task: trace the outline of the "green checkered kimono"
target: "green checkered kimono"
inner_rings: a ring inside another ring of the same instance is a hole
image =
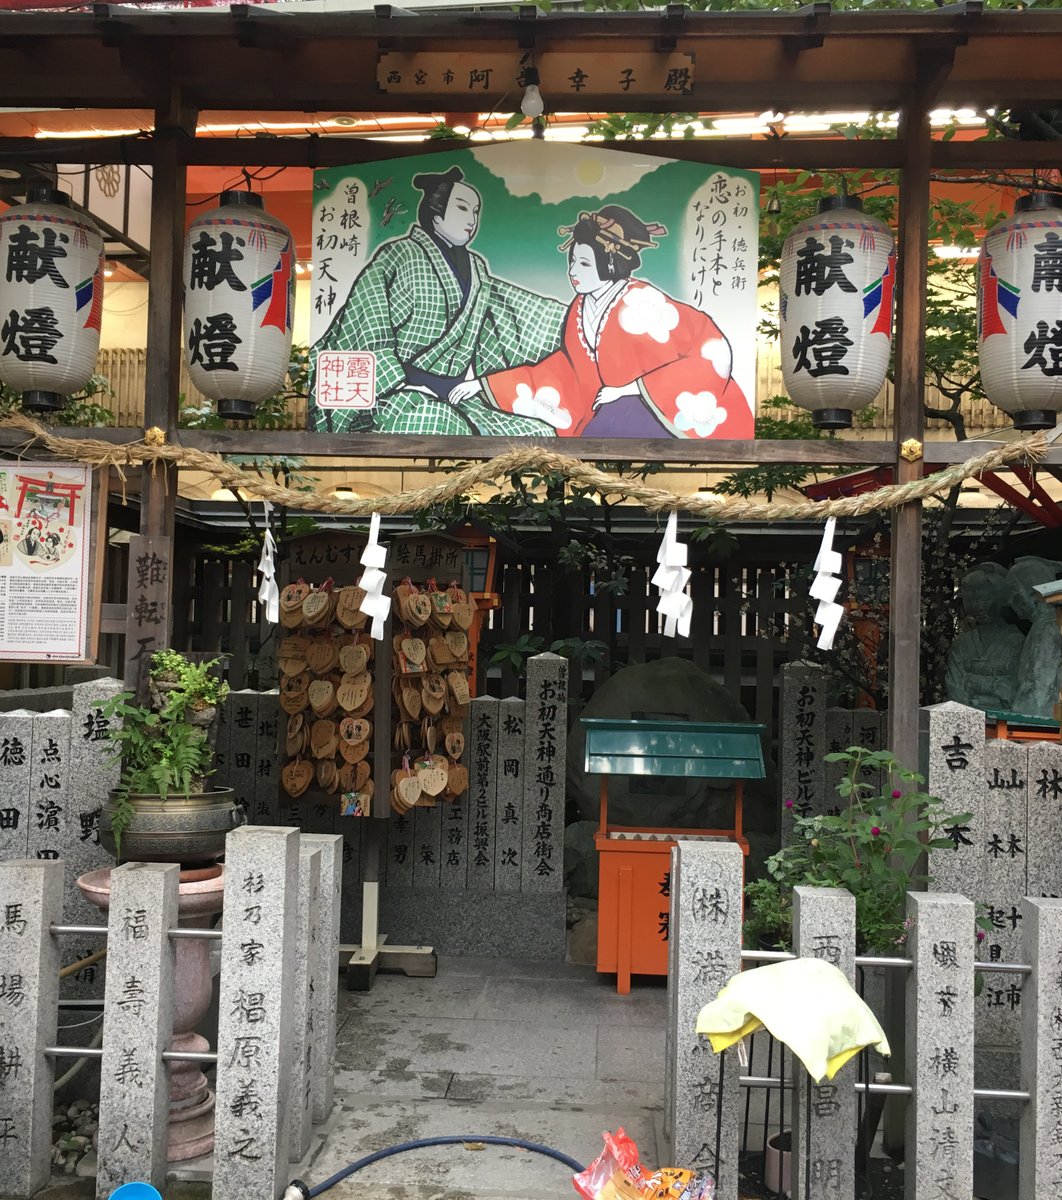
[[[309,427],[333,432],[364,431],[429,435],[478,434],[509,436],[552,436],[556,431],[544,422],[498,411],[477,397],[456,406],[413,389],[407,384],[406,365],[440,376],[463,379],[470,369],[476,378],[495,371],[536,361],[558,349],[566,306],[490,275],[486,260],[470,251],[471,280],[468,298],[462,303],[461,289],[442,253],[425,231],[415,225],[406,236],[383,244],[353,284],[346,303],[322,338],[313,347],[314,355],[332,350],[362,350],[375,352],[377,408],[369,412],[319,409],[310,397]]]

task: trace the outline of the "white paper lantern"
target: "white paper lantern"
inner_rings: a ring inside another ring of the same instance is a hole
[[[0,215],[0,381],[21,393],[24,409],[47,413],[63,409],[68,396],[84,387],[94,371],[99,345],[103,297],[103,239],[91,219],[71,207],[69,196],[46,186],[29,190],[27,203],[15,206]]]
[[[1052,428],[1062,403],[1062,196],[1033,192],[1016,200],[1014,216],[995,226],[983,239],[978,296],[978,335],[980,368],[985,394],[992,403],[1010,415],[1017,430]]]
[[[876,218],[865,214],[857,197],[839,196],[823,198],[818,213],[797,224],[784,244],[780,275],[781,360],[786,388],[793,402],[813,413],[813,424],[819,428],[850,428],[852,413],[873,402],[884,384],[891,348],[893,296],[896,266],[895,241],[890,228]]]
[[[252,192],[230,191],[222,193],[220,206],[197,217],[187,233],[184,262],[185,310],[185,352],[191,380],[200,391],[217,402],[218,416],[235,421],[253,418],[257,402],[276,394],[284,383],[290,360],[295,277],[295,252],[290,230],[280,221],[263,210],[261,196]]]

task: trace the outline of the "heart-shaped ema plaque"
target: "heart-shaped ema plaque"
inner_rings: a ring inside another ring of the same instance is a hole
[[[308,646],[308,639],[301,636],[289,636],[282,640],[278,649],[278,665],[282,673],[289,675],[296,675],[306,669],[308,664],[306,657]]]
[[[310,594],[312,589],[309,584],[301,580],[294,583],[289,583],[281,590],[280,599],[280,607],[282,611],[300,611],[305,600]]]
[[[339,742],[339,753],[345,762],[353,764],[359,764],[365,760],[371,747],[368,740],[358,743],[350,743],[340,737]]]
[[[468,651],[468,639],[466,634],[456,629],[445,632],[444,639],[450,653],[455,661],[462,662],[467,659]]]
[[[308,695],[310,706],[318,717],[325,717],[335,710],[336,704],[336,689],[330,680],[318,679],[309,684]]]
[[[421,798],[422,788],[419,773],[415,773],[411,775],[401,775],[396,782],[395,790],[401,802],[407,807],[414,807]]]
[[[451,693],[459,705],[465,705],[469,703],[470,695],[467,677],[460,671],[451,671],[447,676],[447,683]]]
[[[295,675],[290,676],[286,675],[281,677],[279,687],[281,694],[288,693],[296,693],[303,692],[308,688],[311,681],[311,676],[307,671],[303,671]]]
[[[337,775],[338,783],[338,790],[349,791],[354,788],[355,773],[357,769],[355,766],[349,763],[344,762],[339,766]]]
[[[285,753],[287,758],[296,758],[303,754],[308,747],[309,731],[304,726],[297,734],[285,736]]]
[[[372,682],[371,677],[366,673],[356,676],[345,675],[337,692],[337,699],[340,706],[348,713],[352,713],[363,705],[369,696]]]
[[[364,589],[354,586],[341,588],[337,596],[335,615],[337,621],[347,629],[361,628],[367,622],[367,616],[360,611],[360,607],[365,598]]]
[[[327,791],[334,791],[337,784],[338,769],[334,760],[330,759],[321,760],[317,765],[317,778],[320,785]]]
[[[365,644],[344,645],[339,652],[339,664],[343,672],[350,675],[360,675],[366,671],[369,660],[368,648]]]
[[[434,765],[422,765],[418,763],[416,773],[421,790],[430,796],[434,797],[439,795],[446,789],[448,777],[447,769]]]
[[[452,605],[452,616],[453,624],[458,630],[467,631],[472,625],[474,618],[474,610],[471,604],[467,602],[461,603],[456,603]]]
[[[314,757],[318,758],[333,757],[338,747],[338,736],[336,724],[330,720],[318,720],[312,725],[310,737],[310,749]]]
[[[440,727],[444,735],[455,733],[463,733],[463,721],[458,717],[449,715],[442,718],[440,722]]]
[[[353,771],[353,784],[354,790],[362,791],[370,781],[371,771],[371,767],[368,761],[363,760],[354,766]]]
[[[306,624],[312,627],[317,627],[328,623],[332,610],[332,593],[321,590],[317,590],[308,595],[303,603],[302,609],[303,619]]]
[[[415,687],[403,685],[400,689],[401,707],[405,716],[412,720],[419,719],[422,709],[422,702],[420,690]]]
[[[329,638],[318,638],[313,640],[307,650],[307,661],[310,668],[318,675],[325,675],[335,667],[339,659],[339,650],[337,644]]]
[[[344,742],[354,745],[368,742],[372,732],[372,723],[363,718],[347,717],[340,722],[339,733]]]
[[[459,795],[467,790],[469,780],[467,768],[459,764],[452,764],[448,771],[448,792],[455,796]]]
[[[427,648],[423,640],[419,638],[406,637],[401,640],[400,651],[408,661],[418,666],[424,664],[427,654]]]
[[[308,689],[297,690],[293,689],[285,689],[282,686],[280,694],[280,705],[284,712],[290,715],[299,713],[308,705]]]
[[[426,624],[432,615],[432,602],[425,593],[414,593],[407,597],[401,606],[401,612],[411,626],[419,628]]]
[[[452,759],[456,760],[460,758],[465,748],[465,740],[462,732],[456,732],[445,735],[445,746],[447,753]]]
[[[438,668],[453,665],[453,656],[447,642],[442,635],[437,635],[431,638],[429,645],[429,654],[434,667]]]
[[[287,794],[295,799],[302,795],[312,783],[314,776],[314,768],[308,761],[299,759],[286,764],[281,773],[281,780]]]

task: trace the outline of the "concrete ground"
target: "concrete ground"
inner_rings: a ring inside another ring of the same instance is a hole
[[[622,1125],[638,1144],[645,1164],[659,1165],[655,1133],[663,1103],[666,985],[663,979],[634,980],[630,996],[617,996],[613,977],[598,977],[593,967],[493,959],[443,958],[433,980],[379,974],[370,993],[339,992],[336,1111],[308,1164],[297,1173],[313,1187],[355,1159],[404,1141],[443,1135],[466,1135],[470,1143],[412,1151],[378,1162],[335,1185],[325,1194],[329,1200],[549,1200],[576,1196],[567,1166],[525,1150],[475,1145],[480,1134],[516,1137],[556,1148],[584,1165],[600,1153],[602,1132]],[[92,1200],[94,1180],[56,1180],[37,1200]],[[164,1200],[210,1200],[209,1184],[171,1182]]]

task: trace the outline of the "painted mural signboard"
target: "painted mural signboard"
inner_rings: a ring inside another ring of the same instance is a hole
[[[93,555],[93,504],[98,503],[99,489],[94,489],[91,467],[79,464],[0,461],[0,661],[45,661],[88,662],[94,656],[99,609],[97,557]]]
[[[308,424],[317,431],[443,436],[745,439],[753,437],[759,179],[750,172],[629,154],[597,146],[515,141],[472,150],[315,171],[311,329],[313,376]]]

